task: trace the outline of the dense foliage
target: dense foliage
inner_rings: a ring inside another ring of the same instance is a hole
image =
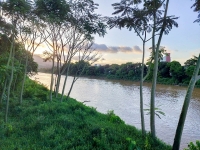
[[[12,94],[16,96],[14,97],[18,97],[19,96],[19,92],[23,76],[24,69],[26,60],[26,56],[28,56],[28,63],[29,61],[27,68],[27,75],[31,75],[37,72],[38,63],[37,65],[36,61],[35,63],[30,52],[26,51],[20,43],[15,42],[15,56],[13,62],[14,60],[14,82],[12,82],[12,88],[13,92]],[[11,66],[8,66],[9,50],[11,46],[11,44],[9,40],[5,35],[1,35],[0,38],[0,96],[2,96],[4,85],[6,81],[6,78],[10,76]],[[4,95],[3,95],[4,98],[6,96]]]
[[[140,78],[141,68],[141,63],[134,63],[128,62],[128,63],[120,65],[116,64],[106,65],[102,66],[94,65],[85,65],[88,67],[85,67],[83,72],[82,75],[91,76],[101,76],[109,78],[117,79],[132,80],[139,80]],[[77,67],[79,63],[83,63],[85,62],[81,62],[77,63],[72,63],[70,69],[70,75],[74,75],[76,73]],[[145,75],[147,71],[147,68],[145,65]]]
[[[140,79],[141,67],[141,63],[133,63],[129,62],[125,64],[117,65],[119,64],[114,64],[108,65],[110,64],[104,65],[91,65],[87,62],[81,61],[82,62],[71,63],[70,68],[69,75],[73,76],[77,73],[78,67],[78,66],[82,66],[82,68],[80,69],[79,67],[79,73],[81,72],[82,77],[83,76],[90,76],[105,77],[111,79],[115,79],[130,80],[137,81]],[[196,63],[195,64],[197,58],[195,55],[194,57],[187,60],[186,61],[184,66],[181,65],[178,61],[166,62],[159,62],[158,69],[158,83],[164,84],[181,85],[188,85],[193,73]],[[147,81],[151,81],[152,80],[153,72],[153,66],[152,64],[150,68],[149,66],[150,71],[147,77]],[[148,65],[145,65],[144,74],[145,75],[147,75],[148,69]],[[200,86],[199,80],[196,84],[197,87]]]

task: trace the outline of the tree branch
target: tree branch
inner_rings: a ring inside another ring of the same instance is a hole
[[[151,68],[151,65],[152,61],[151,61],[148,67],[148,71],[145,77],[143,79],[143,83],[145,81],[148,76],[149,76],[151,71],[150,72]]]
[[[147,40],[144,42],[147,42],[152,39],[152,37]],[[159,35],[161,34],[156,34],[153,36]]]
[[[89,102],[91,101],[84,101],[81,103]]]
[[[142,41],[144,41],[144,40],[137,30],[137,29],[134,28],[135,31]]]

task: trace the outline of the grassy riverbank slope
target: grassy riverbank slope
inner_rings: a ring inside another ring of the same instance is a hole
[[[50,149],[59,150],[68,150],[72,149],[77,150],[92,150],[96,149],[109,150],[131,150],[136,146],[141,149],[152,150],[167,150],[172,148],[159,140],[153,141],[149,135],[145,138],[142,137],[141,131],[137,130],[135,127],[127,125],[117,116],[111,111],[106,114],[102,114],[96,111],[96,109],[88,107],[81,103],[73,99],[60,103],[58,99],[55,99],[51,102],[47,100],[48,90],[44,87],[35,82],[28,80],[25,92],[25,99],[22,105],[19,105],[18,102],[13,99],[10,104],[9,120],[7,125],[3,123],[4,109],[5,104],[1,104],[0,109],[0,148],[2,150],[19,150],[35,149],[52,150]]]

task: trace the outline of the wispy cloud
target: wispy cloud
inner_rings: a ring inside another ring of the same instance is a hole
[[[141,48],[140,50],[139,46],[134,46],[133,48],[125,46],[108,46],[104,44],[98,44],[94,43],[92,47],[93,48],[100,52],[105,53],[120,53],[118,52],[125,53],[142,53]]]
[[[142,51],[139,46],[134,46],[133,48],[133,52],[138,53],[142,53]]]

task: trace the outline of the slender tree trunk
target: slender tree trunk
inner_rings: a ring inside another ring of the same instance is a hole
[[[11,44],[9,56],[6,67],[8,70],[8,68],[10,64],[10,62],[12,58],[13,49],[14,41],[14,37],[12,34],[12,39]],[[6,82],[5,82],[3,91],[4,91],[1,96],[1,101],[3,98],[3,96],[5,93],[6,88],[8,83],[7,84],[8,80],[8,77],[6,77]]]
[[[28,55],[26,55],[26,60],[25,64],[24,73],[23,77],[21,90],[20,95],[20,102],[19,100],[20,104],[22,104],[23,96],[24,88],[26,77],[27,72],[28,60]]]
[[[14,82],[12,88],[14,92],[15,90],[17,80],[17,74],[14,80],[13,78]],[[21,59],[20,62],[18,66],[19,68],[21,65]]]
[[[155,88],[156,84],[155,80],[156,78],[155,76],[152,82],[151,94],[150,107],[150,124],[151,134],[154,138],[156,136],[155,131]],[[156,21],[155,10],[154,11],[154,22],[152,34],[152,50],[154,56],[155,54],[155,23]],[[155,9],[155,1],[154,2],[154,9]],[[154,63],[158,61],[156,60],[154,60]],[[156,72],[156,70],[153,71]],[[154,57],[155,59],[155,56]]]
[[[199,53],[199,57],[197,63],[197,64],[192,77],[189,84],[187,92],[185,98],[184,102],[180,116],[178,124],[176,131],[176,132],[173,145],[173,150],[179,150],[180,146],[181,139],[185,121],[188,109],[190,102],[190,101],[192,94],[196,81],[197,82],[199,75],[198,77],[198,73],[200,68],[200,55]]]
[[[7,97],[6,105],[5,116],[5,123],[9,122],[8,121],[8,116],[9,108],[10,94],[11,87],[13,78],[14,68],[14,58],[15,52],[14,48],[15,50],[14,43],[14,36],[13,34],[12,45],[11,43],[11,48],[10,52],[12,53],[11,68],[11,74],[10,79],[8,84],[7,93],[8,94]]]
[[[143,102],[143,83],[144,69],[144,64],[145,50],[145,41],[143,41],[143,49],[142,64],[141,71],[140,86],[140,108],[141,118],[141,122],[142,132],[144,136],[146,132],[145,131],[145,126],[144,117]]]
[[[59,90],[61,75],[61,71],[60,66],[61,68],[61,64],[60,59],[57,63],[57,78],[55,88],[55,96],[57,99]]]
[[[52,100],[53,86],[54,82],[54,64],[55,52],[53,52],[53,56],[52,65],[51,78],[50,91],[50,93],[49,98],[51,102]]]
[[[54,90],[53,91],[55,95],[56,89],[56,85],[58,76],[57,72],[54,79],[55,86],[54,84]]]
[[[85,64],[81,72],[80,73],[79,75],[78,73],[80,68],[80,64],[76,73],[73,78],[72,85],[71,83],[70,89],[67,96],[66,100],[68,100],[69,97],[73,88],[74,84],[78,78],[82,75],[86,67],[86,66]],[[80,60],[79,61],[80,63]]]
[[[58,74],[56,85],[56,99],[58,96],[59,88],[60,84],[61,74]]]
[[[61,77],[64,72],[68,67],[63,65],[62,72],[60,69],[60,75],[58,76],[56,86],[57,84],[56,89],[56,99],[59,91],[60,84],[61,78]],[[64,84],[65,83],[67,79],[65,78]],[[63,92],[63,91],[62,90],[62,92]]]
[[[67,96],[66,100],[68,100],[68,99],[70,95],[74,84],[76,80],[76,76],[74,76],[70,89]]]
[[[66,73],[63,87],[62,91],[61,100],[60,100],[62,103],[64,94],[65,89],[68,76],[68,75],[70,64],[68,64],[67,68],[67,72]],[[70,62],[69,61],[69,63],[70,63]]]
[[[156,137],[155,124],[155,101],[156,85],[157,80],[158,64],[158,57],[160,45],[162,38],[163,33],[165,29],[165,22],[163,22],[162,29],[161,29],[158,41],[156,48],[156,50],[154,58],[154,68],[152,84],[151,94],[151,98],[150,113],[150,119],[151,133],[153,137]],[[155,37],[154,39],[155,31],[155,20],[156,22],[155,13],[154,15],[154,22],[153,33],[152,42],[153,52],[155,49]],[[168,8],[169,0],[167,0],[166,5],[164,16],[164,20],[166,19]],[[155,2],[154,0],[154,4],[155,6]]]

